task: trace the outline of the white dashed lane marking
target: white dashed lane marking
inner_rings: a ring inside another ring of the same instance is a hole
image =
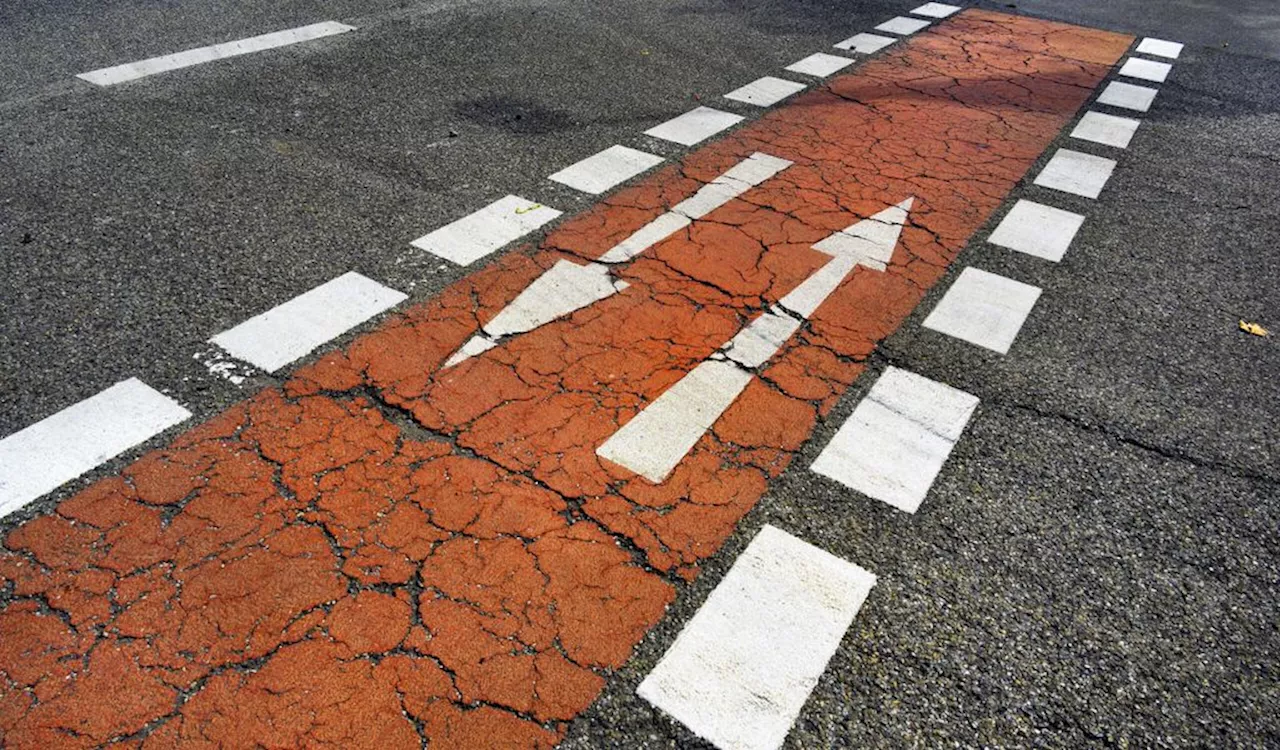
[[[743,86],[725,95],[725,98],[761,107],[771,106],[806,88],[805,84],[774,77],[766,76]]]
[[[306,355],[325,343],[406,299],[406,295],[353,272],[349,272],[213,337],[209,341],[231,354],[268,372],[273,372]]]
[[[1071,137],[1123,149],[1127,147],[1140,124],[1139,120],[1102,113],[1090,110],[1083,117],[1071,133]]]
[[[909,198],[815,244],[813,248],[832,256],[830,261],[781,299],[773,309],[761,315],[707,360],[702,362],[625,424],[597,449],[598,455],[656,483],[662,482],[751,382],[753,369],[763,364],[778,352],[804,319],[808,318],[858,265],[883,273],[894,251],[913,200]]]
[[[1085,197],[1096,199],[1109,179],[1116,165],[1114,160],[1064,148],[1057,151],[1035,180],[1033,184]]]
[[[958,6],[934,2],[929,2],[910,11],[911,14],[941,19],[946,18],[962,9]]]
[[[988,238],[988,242],[1017,251],[1056,262],[1062,259],[1086,217],[1081,215],[1021,198]]]
[[[902,16],[898,16],[875,27],[875,30],[902,35],[909,35],[917,32],[929,26],[931,22],[920,19]]]
[[[190,412],[174,401],[136,379],[129,379],[104,390],[0,441],[0,516],[6,515],[103,463],[191,417]]]
[[[707,138],[735,125],[745,119],[739,115],[707,107],[699,107],[691,111],[644,131],[646,135],[688,146],[692,146]]]
[[[1004,354],[1008,351],[1041,293],[1040,288],[972,267],[964,269],[940,302],[923,323],[925,327]]]
[[[450,367],[494,347],[500,338],[530,331],[627,288],[626,283],[615,279],[608,265],[625,263],[710,212],[791,166],[789,161],[758,152],[738,163],[668,211],[642,227],[602,256],[600,262],[579,265],[565,260],[560,261],[527,287],[507,306],[443,364]]]
[[[1183,48],[1183,44],[1165,40],[1153,38],[1144,38],[1136,48],[1136,52],[1143,54],[1147,54],[1172,59],[1178,58]]]
[[[914,513],[920,506],[979,402],[978,397],[902,369],[889,366],[811,466],[813,471],[908,513]]]
[[[1097,100],[1098,103],[1136,111],[1145,112],[1149,110],[1159,90],[1153,88],[1114,81],[1109,83]]]
[[[792,72],[823,78],[833,74],[853,63],[852,59],[844,57],[822,53],[816,53],[786,67],[785,70]]]
[[[848,50],[864,54],[872,54],[896,42],[897,39],[869,33],[860,33],[834,45],[837,49]]]
[[[1119,71],[1119,75],[1160,83],[1164,82],[1172,68],[1171,64],[1138,58],[1128,58]]]
[[[625,181],[642,173],[662,162],[663,157],[620,145],[616,145],[578,162],[550,176],[551,180],[587,193],[598,195]]]
[[[559,211],[514,195],[509,195],[481,209],[413,241],[413,246],[460,265],[469,265],[561,216]]]
[[[877,580],[873,574],[767,524],[753,539],[637,690],[639,696],[686,725],[690,730],[723,750],[771,750],[780,747],[807,699]]]
[[[213,61],[295,44],[351,31],[356,27],[334,22],[324,22],[306,26],[185,51],[97,70],[77,75],[77,77],[100,86],[107,86]]]

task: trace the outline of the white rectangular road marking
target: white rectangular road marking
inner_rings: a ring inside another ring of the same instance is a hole
[[[813,471],[908,513],[914,513],[920,506],[979,402],[978,397],[899,368],[889,367],[810,467]]]
[[[1144,54],[1148,54],[1173,59],[1178,58],[1183,48],[1183,44],[1175,42],[1153,38],[1144,38],[1136,48],[1136,52]]]
[[[217,60],[289,45],[352,31],[355,27],[330,21],[185,51],[97,70],[77,75],[77,77],[100,86],[108,86],[157,74]]]
[[[1035,180],[1034,184],[1089,198],[1097,198],[1111,175],[1116,165],[1114,160],[1068,149],[1062,148],[1057,151]]]
[[[725,98],[763,107],[772,105],[806,88],[805,84],[774,77],[767,76],[758,79],[735,90],[726,94]]]
[[[743,116],[703,106],[697,108],[645,131],[646,135],[674,142],[686,146],[692,146],[711,136],[735,125],[743,120]]]
[[[1097,100],[1098,103],[1137,111],[1145,112],[1149,110],[1158,91],[1153,88],[1113,81],[1106,88]]]
[[[406,299],[406,295],[353,272],[349,272],[211,338],[209,342],[221,347],[229,353],[268,372],[273,372],[302,357],[328,341]]]
[[[661,483],[718,418],[749,384],[753,375],[734,364],[718,360],[707,360],[702,362],[625,424],[597,449],[597,454],[656,483]]]
[[[473,213],[412,241],[413,246],[460,265],[468,265],[550,222],[561,215],[559,211],[514,195],[509,195]]]
[[[855,61],[849,58],[823,53],[815,53],[784,68],[788,71],[822,78],[830,75],[846,67]]]
[[[132,377],[106,389],[0,441],[0,517],[6,515],[129,449],[190,418],[191,414],[179,404]]]
[[[1124,64],[1119,71],[1119,75],[1160,83],[1164,82],[1172,68],[1171,64],[1131,57]]]
[[[1021,198],[988,239],[990,243],[1056,262],[1061,260],[1084,221],[1085,216]]]
[[[897,39],[880,35],[865,33],[860,33],[834,45],[837,49],[849,50],[864,54],[872,54],[896,42]]]
[[[930,25],[930,22],[921,19],[899,16],[875,26],[875,30],[902,35],[907,35],[912,34]]]
[[[623,146],[616,145],[582,160],[550,176],[549,179],[587,193],[598,195],[623,182],[644,172],[662,162],[663,157]]]
[[[637,694],[722,750],[772,750],[779,748],[877,580],[873,574],[767,524],[754,538],[637,690]]]
[[[941,19],[949,16],[962,9],[958,6],[934,2],[929,2],[910,11],[911,14]]]
[[[1072,137],[1123,149],[1127,147],[1140,124],[1139,120],[1111,115],[1089,110],[1083,117],[1071,133]]]
[[[1034,305],[1041,293],[1040,288],[971,267],[965,269],[923,323],[925,327],[1004,354],[1008,351]]]

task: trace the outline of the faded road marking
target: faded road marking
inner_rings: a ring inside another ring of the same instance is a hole
[[[976,396],[907,371],[889,366],[810,467],[813,471],[908,513],[914,513],[920,506],[980,401]]]

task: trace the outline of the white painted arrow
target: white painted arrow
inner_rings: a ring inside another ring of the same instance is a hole
[[[596,450],[598,455],[657,483],[662,482],[753,379],[753,371],[770,359],[858,265],[883,273],[892,256],[914,199],[908,198],[816,243],[813,247],[833,258],[689,373],[618,430]]]
[[[628,262],[657,243],[792,165],[791,161],[756,152],[699,189],[696,193],[641,228],[604,254],[599,261],[582,266],[566,260],[559,261],[525,289],[443,364],[448,368],[496,346],[501,339],[530,331],[612,295],[627,287],[626,283],[615,278],[611,266]]]

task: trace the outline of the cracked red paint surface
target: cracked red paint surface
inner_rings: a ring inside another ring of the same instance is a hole
[[[655,174],[556,229],[537,249],[510,255],[298,373],[282,389],[265,391],[8,534],[0,554],[0,743],[7,747],[190,746],[479,747],[551,747],[673,599],[677,583],[720,546],[862,369],[861,360],[900,323],[1128,47],[1130,37],[970,10]],[[771,362],[661,486],[596,457],[595,449],[641,409],[826,261],[812,244],[909,195],[917,200],[887,272],[858,269]],[[621,271],[626,291],[440,373],[440,363],[556,259],[591,260],[755,150],[791,160],[795,165],[656,246]]]

